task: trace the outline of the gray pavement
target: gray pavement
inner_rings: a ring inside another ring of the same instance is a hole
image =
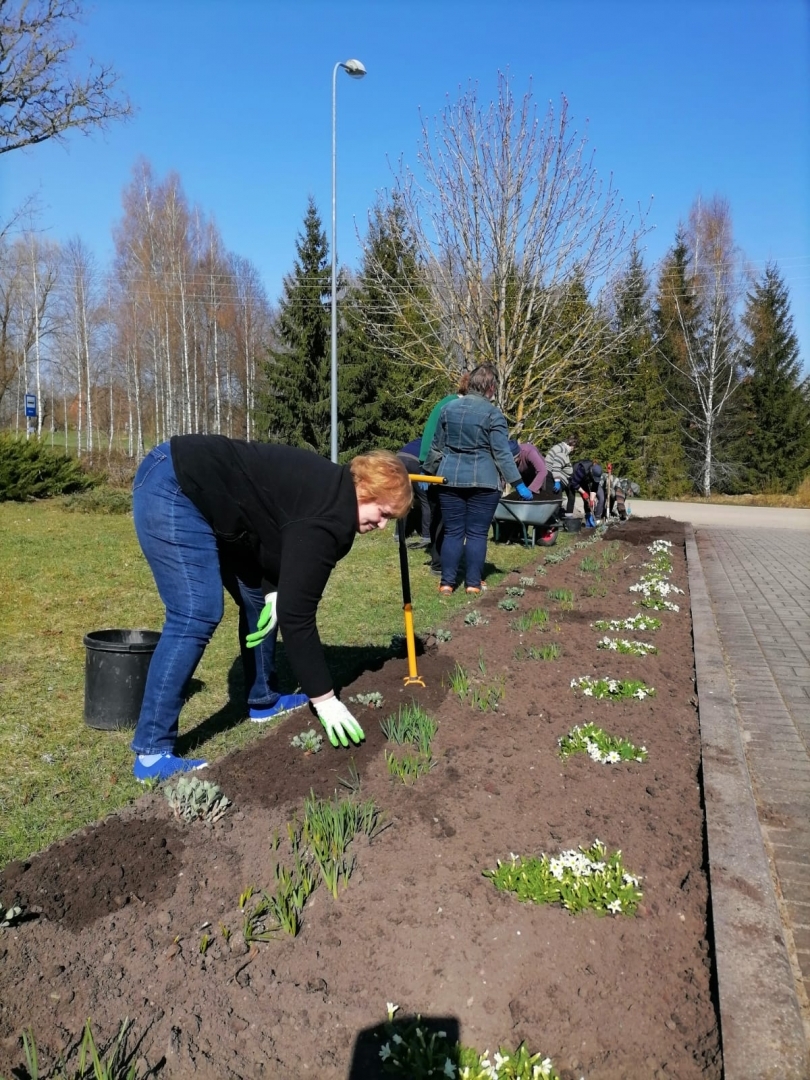
[[[730,528],[772,528],[810,531],[810,509],[777,508],[703,503],[691,503],[634,499],[630,503],[634,515],[648,517],[662,515],[680,521],[689,522],[696,528],[701,526]]]
[[[725,1080],[806,1080],[810,1075],[810,673],[810,511],[633,501],[634,516],[668,516],[694,524],[686,533],[701,732],[710,883]]]

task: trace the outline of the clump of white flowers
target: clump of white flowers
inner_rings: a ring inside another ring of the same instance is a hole
[[[577,725],[566,735],[559,738],[560,756],[564,759],[575,753],[584,752],[595,762],[605,764],[613,764],[625,761],[643,762],[647,759],[648,753],[645,747],[637,747],[626,739],[612,736],[594,724],[590,723],[583,725]]]
[[[484,871],[484,876],[492,880],[498,890],[513,892],[520,901],[538,903],[558,903],[573,913],[589,909],[601,914],[634,914],[642,893],[639,887],[640,878],[628,872],[623,865],[621,850],[608,854],[605,845],[597,839],[591,847],[567,850],[556,856],[547,855],[523,857],[512,854],[509,863],[499,860],[495,870]]]
[[[657,653],[658,649],[651,644],[635,640],[621,639],[612,639],[606,635],[597,642],[597,648],[617,652],[621,654],[644,656]]]
[[[584,696],[598,699],[613,698],[635,698],[642,700],[655,694],[654,688],[647,686],[642,681],[607,678],[596,678],[586,675],[579,677],[574,677],[570,684],[572,688],[581,690]]]
[[[387,1006],[388,1018],[384,1026],[384,1041],[379,1051],[383,1069],[387,1073],[412,1080],[416,1077],[433,1077],[451,1080],[561,1080],[551,1061],[540,1053],[531,1054],[523,1043],[514,1051],[501,1047],[491,1055],[488,1049],[483,1054],[474,1049],[450,1042],[446,1031],[433,1029],[418,1015],[414,1018],[395,1018],[400,1006],[389,1002]]]

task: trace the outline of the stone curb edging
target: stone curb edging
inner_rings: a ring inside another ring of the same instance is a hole
[[[710,891],[724,1071],[724,1080],[808,1080],[810,1065],[799,1003],[744,752],[739,723],[693,529],[689,523],[685,527],[686,551],[693,627],[708,854]]]

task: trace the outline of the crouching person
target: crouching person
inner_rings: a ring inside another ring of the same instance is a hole
[[[603,515],[605,504],[605,487],[602,466],[598,463],[587,459],[579,461],[574,464],[568,489],[568,497],[567,514],[573,512],[577,493],[582,497],[586,526],[592,528]]]
[[[359,724],[335,695],[316,625],[317,609],[333,567],[350,551],[356,533],[368,533],[407,513],[412,503],[411,483],[404,465],[392,452],[380,450],[360,455],[344,466],[333,464],[315,453],[291,447],[235,440],[217,435],[181,435],[154,448],[141,463],[132,486],[135,529],[166,610],[164,627],[149,668],[141,712],[131,745],[136,755],[133,773],[141,782],[207,766],[205,761],[175,756],[179,717],[187,685],[224,613],[223,586],[239,606],[239,639],[250,720],[260,723],[311,702],[333,746],[365,738]],[[286,653],[303,694],[281,695],[276,687],[275,646],[279,627],[283,633]]]
[[[625,521],[631,512],[627,502],[632,495],[638,495],[640,491],[639,485],[624,478],[612,478],[609,502],[609,515],[618,517],[620,521]]]

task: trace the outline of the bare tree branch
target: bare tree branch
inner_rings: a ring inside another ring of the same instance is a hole
[[[564,420],[569,424],[587,411],[592,369],[616,347],[608,334],[599,295],[609,290],[645,230],[642,218],[634,224],[609,178],[602,180],[586,142],[572,128],[565,99],[557,113],[551,105],[542,124],[529,92],[517,103],[504,76],[499,76],[498,99],[481,109],[475,87],[447,106],[432,132],[423,124],[418,174],[400,165],[393,192],[402,208],[404,226],[419,251],[421,280],[405,291],[366,245],[367,267],[380,294],[377,317],[370,313],[369,330],[384,345],[395,345],[383,339],[394,327],[402,360],[430,367],[452,378],[458,371],[487,361],[497,368],[500,385],[500,404],[511,424],[528,438],[545,436]],[[585,303],[571,303],[571,296],[581,296]]]
[[[132,106],[126,97],[113,94],[119,78],[110,66],[91,63],[87,75],[76,75],[70,71],[71,56],[76,46],[73,25],[81,20],[82,9],[77,0],[0,0],[0,153],[38,144],[52,138],[61,139],[68,130],[76,129],[85,134],[114,120],[132,116]]]

